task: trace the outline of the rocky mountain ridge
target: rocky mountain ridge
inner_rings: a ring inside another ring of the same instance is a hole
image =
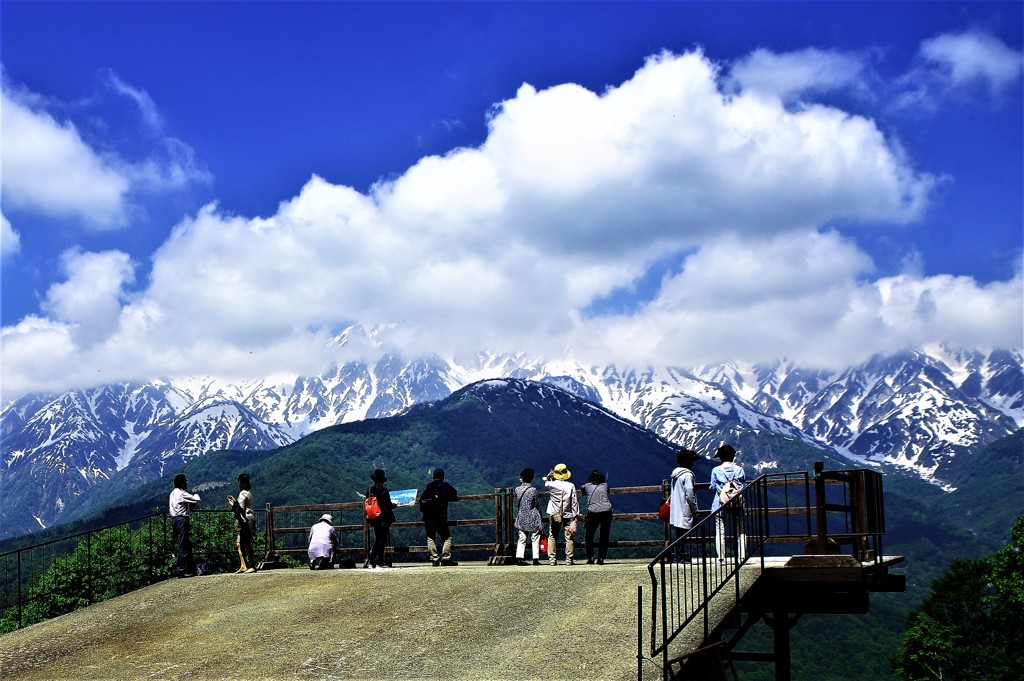
[[[341,362],[318,376],[233,383],[211,378],[166,379],[139,384],[117,384],[53,395],[25,395],[0,411],[3,459],[0,468],[0,511],[6,519],[0,536],[14,536],[69,519],[93,490],[116,475],[144,483],[198,456],[221,449],[272,449],[327,426],[398,414],[417,404],[439,400],[476,381],[505,377],[548,383],[594,403],[679,445],[707,452],[722,437],[743,431],[770,432],[840,454],[859,465],[907,468],[925,479],[946,486],[961,454],[1010,434],[1024,425],[1024,361],[1018,351],[956,352],[935,348],[882,357],[838,372],[807,370],[781,360],[771,365],[635,368],[585,366],[571,361],[544,361],[526,356],[479,353],[470,357],[427,357],[407,363],[390,354],[372,362]],[[351,329],[334,341],[344,346]]]

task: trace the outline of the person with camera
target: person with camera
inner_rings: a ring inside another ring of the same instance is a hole
[[[564,533],[565,547],[565,565],[574,565],[574,537],[577,527],[576,520],[580,512],[576,488],[569,480],[572,474],[564,463],[559,463],[545,477],[545,486],[549,493],[547,511],[550,524],[548,545],[549,565],[553,566],[557,565],[557,539],[559,533]]]

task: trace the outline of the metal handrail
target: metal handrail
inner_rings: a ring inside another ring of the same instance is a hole
[[[805,472],[770,473],[762,475],[743,487],[741,511],[736,499],[700,519],[690,530],[667,546],[647,565],[652,587],[649,618],[651,658],[661,656],[663,673],[668,667],[668,647],[685,629],[702,616],[702,641],[709,637],[712,627],[711,602],[729,586],[738,604],[742,592],[740,567],[756,556],[763,570],[768,550],[775,544],[805,543],[804,552],[839,552],[844,545],[852,547],[853,556],[863,563],[879,563],[882,559],[882,536],[884,532],[884,511],[881,473],[860,469],[824,471],[819,461],[812,477]],[[716,525],[720,520],[727,526],[726,556],[718,556],[714,546]],[[830,497],[828,487],[841,490],[838,500]],[[679,554],[689,554],[690,561],[679,560]]]

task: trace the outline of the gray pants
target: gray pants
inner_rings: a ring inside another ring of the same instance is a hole
[[[432,562],[437,562],[440,560],[451,560],[452,544],[450,532],[446,519],[438,519],[426,520],[425,518],[424,522],[427,540],[427,547]],[[438,537],[442,542],[442,546],[440,552],[438,550],[437,541]]]

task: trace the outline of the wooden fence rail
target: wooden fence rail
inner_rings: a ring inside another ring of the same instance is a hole
[[[306,546],[285,546],[284,538],[290,535],[308,536],[311,522],[296,525],[298,514],[336,514],[334,528],[343,536],[338,554],[368,559],[372,538],[371,529],[364,516],[362,501],[276,506],[267,503],[267,563],[271,566],[282,555],[305,555]],[[812,501],[807,494],[809,477],[804,471],[788,474],[778,474],[767,481],[769,504],[764,510],[765,515],[780,520],[779,526],[768,528],[772,543],[805,542],[813,535]],[[503,564],[514,557],[518,536],[514,525],[517,513],[513,488],[496,488],[493,493],[462,495],[452,506],[474,502],[489,502],[494,512],[484,517],[449,519],[449,527],[493,527],[493,541],[457,545],[459,551],[490,552],[489,564]],[[658,519],[657,506],[669,493],[669,480],[658,485],[609,488],[609,495],[647,495],[650,501],[643,504],[652,511],[613,513],[613,522],[647,522]],[[609,548],[663,548],[672,540],[670,527],[666,522],[658,539],[614,540],[609,542]],[[831,529],[828,535],[840,543],[857,543],[865,531],[860,527]],[[426,554],[426,544],[392,544],[387,547],[388,563],[395,554]],[[417,508],[411,507],[415,519],[395,522],[391,530],[410,530],[423,528]],[[830,487],[846,489],[848,481],[836,472],[826,472],[824,483]],[[830,512],[852,511],[849,498],[831,499],[827,506]],[[698,494],[709,490],[709,483],[695,483]],[[698,520],[707,516],[710,512],[706,508],[698,513]],[[540,489],[538,495],[542,500],[549,494]],[[581,535],[576,547],[586,547]]]
[[[264,563],[267,567],[273,566],[281,555],[304,555],[308,549],[304,546],[284,546],[283,538],[292,535],[308,535],[310,524],[295,525],[295,515],[333,513],[335,529],[343,536],[338,554],[358,556],[366,562],[372,542],[371,529],[364,516],[362,501],[350,502],[276,506],[267,503],[267,556]],[[493,540],[485,543],[458,544],[459,551],[481,551],[492,552],[490,564],[501,564],[514,556],[518,535],[514,525],[517,513],[513,488],[496,488],[493,493],[462,495],[453,505],[474,502],[492,502],[494,513],[485,517],[449,519],[449,527],[493,527]],[[656,499],[663,497],[668,484],[651,486],[610,488],[608,494],[646,494],[652,497],[651,507],[657,509]],[[610,548],[652,547],[662,548],[670,536],[667,524],[662,538],[650,540],[621,540],[608,542]],[[659,515],[655,511],[643,513],[613,513],[613,522],[657,521]],[[387,547],[388,559],[396,553],[417,554],[427,553],[427,545],[393,544]],[[419,529],[424,526],[418,518],[418,509],[412,508],[418,519],[410,521],[402,520],[391,525],[392,530]],[[547,491],[538,491],[539,498],[547,498]],[[351,537],[360,535],[361,541],[352,542]],[[578,541],[576,545],[584,547],[586,542]]]

